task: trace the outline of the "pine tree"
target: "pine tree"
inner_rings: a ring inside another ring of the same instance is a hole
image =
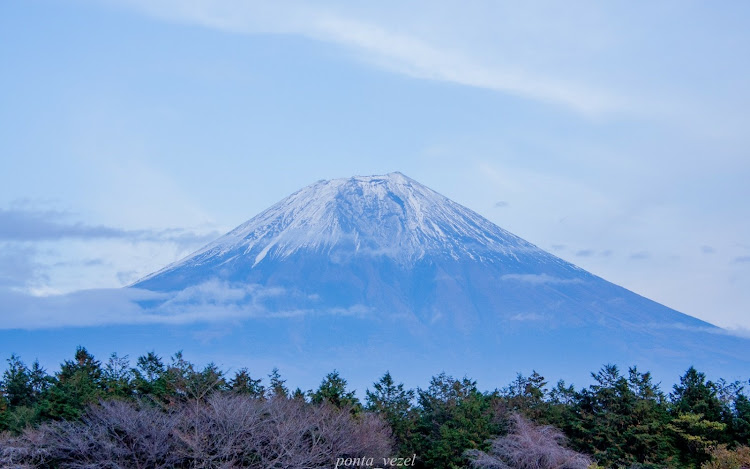
[[[96,402],[103,396],[102,375],[101,364],[83,347],[79,346],[76,350],[73,360],[67,360],[62,364],[54,382],[45,395],[40,405],[40,412],[43,417],[59,420],[73,420],[78,418],[83,410],[88,404]]]
[[[234,378],[229,383],[229,389],[236,393],[248,395],[255,398],[263,397],[265,393],[265,388],[261,383],[262,379],[253,379],[250,375],[247,368],[242,368],[236,372]]]
[[[188,396],[194,399],[202,400],[217,391],[221,391],[228,388],[224,374],[215,363],[209,363],[199,372],[192,371],[192,365],[186,376],[186,392]]]
[[[548,394],[546,387],[547,383],[544,377],[534,370],[531,376],[527,377],[518,372],[516,379],[500,391],[501,396],[507,405],[509,411],[515,412],[519,412],[535,421],[546,421],[545,416],[550,412],[550,403],[545,400]]]
[[[732,424],[733,434],[733,438],[735,442],[741,445],[750,445],[750,399],[741,393],[735,400],[735,410]]]
[[[289,398],[289,391],[285,384],[286,380],[281,379],[280,373],[278,368],[274,367],[272,371],[269,375],[269,386],[266,392],[267,392],[269,398]]]
[[[34,390],[30,371],[17,355],[12,354],[8,361],[8,366],[4,373],[0,382],[0,392],[7,402],[8,406],[12,407],[29,406],[34,402]]]
[[[690,467],[698,467],[709,460],[712,449],[718,447],[726,429],[726,424],[706,419],[699,413],[681,413],[669,423],[668,428],[674,437],[680,450],[680,458],[683,464]]]
[[[406,447],[419,456],[417,463],[419,467],[441,469],[465,467],[469,461],[465,455],[466,451],[474,449],[487,450],[489,446],[487,441],[500,430],[496,417],[491,405],[491,398],[479,392],[475,381],[465,378],[458,380],[443,373],[431,379],[430,385],[426,390],[418,389],[418,402],[420,414],[414,432],[414,436]]]
[[[355,396],[355,391],[347,391],[347,381],[339,375],[338,371],[334,370],[325,377],[317,390],[310,395],[311,402],[315,404],[320,404],[325,402],[333,405],[338,408],[348,408],[355,412],[359,410],[361,406],[358,399]]]
[[[366,389],[366,409],[382,416],[390,425],[399,446],[405,450],[404,446],[414,427],[414,416],[413,402],[415,395],[414,390],[405,390],[402,383],[396,385],[390,373],[386,372],[381,379],[373,384],[373,391]]]
[[[680,450],[682,463],[695,467],[709,460],[711,449],[722,443],[728,443],[727,429],[731,421],[729,409],[721,402],[719,395],[720,388],[716,383],[706,380],[705,374],[697,371],[694,367],[690,367],[673,388],[670,410],[673,418],[669,428]]]
[[[169,400],[173,392],[169,385],[169,381],[166,374],[167,370],[161,358],[153,351],[139,357],[136,362],[137,368],[132,369],[133,379],[133,386],[135,391],[135,395],[139,397],[149,397],[161,402],[165,402]]]
[[[133,381],[133,374],[130,368],[128,356],[120,357],[115,353],[112,353],[109,358],[103,369],[102,374],[103,387],[107,396],[123,398],[130,397],[134,394]]]
[[[592,373],[595,383],[578,393],[564,426],[576,449],[593,454],[599,463],[608,466],[628,466],[636,464],[670,464],[675,451],[666,433],[669,417],[664,402],[665,396],[651,380],[650,374],[638,372],[636,367],[629,369],[628,377],[623,377],[616,365],[606,365],[598,372]]]
[[[297,387],[292,394],[291,399],[296,401],[303,402],[307,402],[307,395],[311,393],[311,390],[307,393],[303,392],[301,388]]]
[[[31,369],[29,373],[31,386],[33,391],[34,402],[37,402],[50,387],[53,382],[53,378],[47,374],[46,370],[39,364],[38,360],[35,360],[32,365]]]
[[[674,391],[671,395],[672,405],[672,412],[676,415],[689,413],[694,414],[702,414],[705,419],[717,422],[721,422],[726,413],[723,405],[718,396],[719,389],[717,385],[711,381],[706,381],[706,377],[704,373],[698,372],[694,367],[690,367],[680,379],[680,384],[674,385]]]

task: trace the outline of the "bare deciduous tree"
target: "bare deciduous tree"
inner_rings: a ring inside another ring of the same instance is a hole
[[[490,452],[471,450],[466,453],[475,468],[490,469],[585,469],[592,464],[592,460],[586,456],[569,449],[563,446],[565,438],[561,431],[551,426],[538,426],[518,414],[511,415],[510,430],[507,435],[493,440]]]
[[[349,409],[339,409],[328,404],[316,405],[286,398],[254,399],[249,396],[216,392],[203,401],[186,402],[168,413],[157,407],[110,400],[90,407],[78,422],[54,422],[32,429],[17,437],[0,437],[0,467],[58,467],[75,469],[104,468],[140,469],[145,468],[279,468],[294,469],[332,467],[337,457],[372,457],[378,459],[389,456],[391,449],[390,428],[379,417],[370,414],[352,415]]]
[[[365,414],[358,419],[352,416],[347,409],[338,409],[329,405],[312,405],[296,400],[277,398],[266,400],[252,399],[239,395],[217,394],[208,399],[207,405],[184,412],[176,434],[182,443],[187,459],[205,461],[208,467],[244,467],[261,468],[282,467],[292,469],[330,466],[337,457],[360,456],[364,455],[382,458],[390,453],[390,431],[386,424],[376,416]]]
[[[0,464],[12,463],[14,459],[33,463],[38,467],[43,467],[50,461],[67,468],[165,468],[172,467],[179,462],[172,434],[175,421],[174,415],[147,406],[137,407],[130,403],[115,400],[102,402],[99,406],[91,406],[79,422],[55,422],[44,425],[37,429],[27,429],[20,437],[13,439],[0,455]]]

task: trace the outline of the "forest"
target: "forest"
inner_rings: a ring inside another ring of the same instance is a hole
[[[52,374],[35,362],[29,365],[12,354],[0,379],[0,467],[19,468],[300,468],[382,467],[453,468],[669,468],[737,469],[750,467],[750,401],[743,381],[709,380],[704,373],[689,367],[672,388],[664,391],[648,372],[608,365],[592,373],[591,385],[578,389],[561,381],[551,385],[535,371],[493,391],[482,391],[470,377],[434,376],[426,388],[408,389],[387,372],[373,382],[361,401],[335,369],[323,378],[317,390],[290,389],[276,368],[264,380],[245,368],[228,373],[214,364],[198,367],[178,353],[166,359],[151,352],[132,360],[113,354],[103,362],[81,347]]]

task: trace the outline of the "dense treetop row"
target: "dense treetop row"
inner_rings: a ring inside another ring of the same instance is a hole
[[[346,380],[333,370],[314,391],[290,390],[276,368],[265,382],[243,368],[229,376],[213,363],[199,369],[177,352],[168,362],[151,352],[137,358],[133,367],[127,357],[111,356],[103,364],[81,347],[71,360],[64,361],[57,372],[49,374],[35,362],[28,367],[18,356],[11,356],[0,381],[0,432],[6,431],[5,441],[31,449],[34,430],[50,436],[71,422],[82,426],[106,405],[114,414],[157,412],[167,415],[181,415],[178,425],[195,425],[184,409],[215,408],[218,396],[239,396],[253,408],[275,402],[297,402],[296,414],[317,415],[312,409],[333,409],[348,416],[353,426],[376,416],[388,425],[394,455],[417,456],[416,467],[443,468],[465,467],[473,461],[474,467],[519,466],[520,455],[533,453],[532,449],[517,450],[524,431],[549,435],[540,449],[549,461],[568,458],[573,466],[591,460],[604,467],[739,467],[750,438],[750,403],[742,382],[710,381],[699,371],[691,367],[668,393],[653,382],[650,374],[634,367],[624,372],[611,364],[592,374],[593,384],[579,390],[560,381],[552,387],[536,371],[527,377],[519,374],[509,386],[489,392],[480,392],[475,381],[441,374],[432,378],[427,388],[406,389],[387,372],[368,389],[362,403],[348,387]],[[262,446],[249,456],[245,453],[237,467],[252,467],[270,446]],[[364,439],[359,442],[367,447],[384,448],[384,443]],[[291,412],[277,403],[263,412]],[[112,402],[121,402],[128,410],[112,411]],[[175,439],[175,448],[187,448],[189,442]],[[560,429],[567,439],[564,443],[551,428]],[[113,433],[100,421],[99,430]]]

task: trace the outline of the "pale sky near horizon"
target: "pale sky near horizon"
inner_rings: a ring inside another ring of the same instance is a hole
[[[399,171],[464,205],[523,238],[606,279],[687,314],[745,334],[750,330],[750,34],[750,3],[737,0],[718,3],[683,1],[464,2],[436,0],[423,2],[105,0],[9,1],[0,3],[0,300],[11,292],[14,300],[123,286],[183,256],[315,180]]]

